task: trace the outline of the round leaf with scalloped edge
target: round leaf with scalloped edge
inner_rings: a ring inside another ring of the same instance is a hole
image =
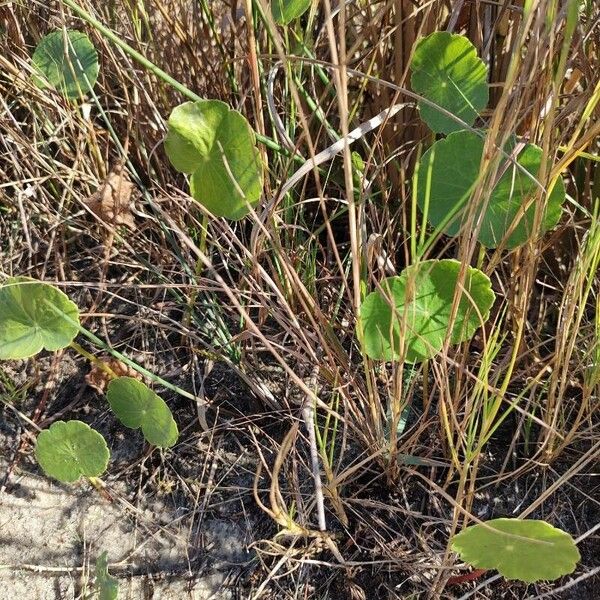
[[[79,312],[77,307],[63,292],[51,285],[25,277],[15,277],[7,280],[0,288],[0,359],[21,359],[33,356],[42,350],[55,351],[67,347],[79,332]]]
[[[377,360],[399,360],[402,355],[402,340],[404,340],[404,361],[412,364],[435,356],[441,349],[451,326],[450,337],[452,343],[458,343],[470,339],[476,330],[487,319],[495,297],[489,278],[478,269],[467,267],[455,320],[450,324],[452,306],[459,279],[461,264],[453,259],[440,260],[428,260],[406,268],[400,275],[384,279],[380,284],[381,290],[376,290],[366,297],[360,309],[359,334],[365,353],[371,358]]]
[[[88,477],[98,477],[106,470],[110,454],[104,437],[86,424],[77,420],[72,420],[67,422],[59,421],[53,423],[48,429],[41,431],[37,438],[35,452],[36,459],[46,474],[62,482],[74,482],[83,476]]]
[[[110,381],[106,394],[111,408],[122,424],[129,428],[136,429],[141,428],[145,438],[150,444],[160,447],[172,447],[178,439],[178,429],[171,412],[164,400],[142,382],[132,377],[119,377]]]
[[[428,221],[435,227],[441,227],[446,235],[457,236],[460,230],[465,209],[479,177],[484,141],[478,134],[470,131],[458,131],[434,143],[422,156],[416,181],[417,188],[416,193],[419,207],[427,216]],[[478,239],[485,247],[494,248],[501,244],[510,249],[525,243],[532,234],[536,208],[532,198],[539,188],[535,180],[540,170],[543,153],[540,148],[532,144],[525,144],[516,151],[516,142],[513,137],[505,146],[498,180],[485,203]],[[546,201],[541,227],[542,233],[553,228],[559,221],[565,196],[564,181],[560,177]],[[516,158],[517,166],[508,157]]]
[[[472,125],[481,111],[486,107],[489,99],[489,88],[487,80],[487,69],[470,40],[463,36],[446,32],[435,32],[417,42],[411,63],[411,88],[417,93],[461,119],[468,125]],[[419,101],[420,116],[435,133],[448,133],[465,128],[461,124],[425,102]]]
[[[527,520],[499,518],[469,527],[453,537],[451,546],[460,556],[462,560],[477,568],[484,569],[495,569],[507,579],[515,579],[527,582],[533,582],[541,580],[553,580],[574,571],[580,555],[572,537],[567,533],[542,520]]]
[[[85,33],[73,30],[67,31],[57,30],[43,37],[38,44],[32,57],[32,63],[38,74],[34,79],[37,86],[43,89],[49,84],[65,96],[72,99],[78,98],[83,94],[87,94],[95,85],[99,71],[99,66],[97,53],[91,41]]]
[[[243,115],[217,100],[201,100],[194,102],[186,102],[173,109],[168,121],[168,134],[165,140],[166,153],[174,167],[180,171],[191,175],[190,184],[191,195],[214,215],[236,220],[243,218],[258,201],[262,191],[262,169],[260,157],[255,144],[255,134]]]

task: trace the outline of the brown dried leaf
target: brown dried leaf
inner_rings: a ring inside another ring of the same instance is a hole
[[[93,364],[90,370],[85,377],[86,383],[101,393],[104,393],[108,384],[112,377],[97,365]],[[100,357],[99,359],[118,377],[125,376],[132,377],[141,380],[142,378],[140,374],[132,368],[128,366],[116,359],[108,357]]]
[[[119,167],[111,171],[105,181],[100,187],[86,202],[91,211],[101,219],[106,222],[113,225],[124,225],[132,229],[136,228],[132,211],[133,203],[131,199],[133,184],[129,181],[125,172]]]

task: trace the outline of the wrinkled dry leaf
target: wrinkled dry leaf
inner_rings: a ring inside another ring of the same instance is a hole
[[[124,225],[132,229],[136,228],[132,211],[133,203],[131,199],[133,184],[129,181],[125,172],[120,168],[115,168],[108,176],[105,181],[95,193],[88,199],[87,204],[91,211],[101,219],[106,222],[113,225]]]
[[[108,384],[111,379],[111,376],[94,363],[85,378],[86,383],[101,393],[104,393]],[[102,362],[110,368],[117,377],[127,376],[141,380],[142,378],[140,374],[132,368],[128,366],[116,359],[108,357],[98,357]]]

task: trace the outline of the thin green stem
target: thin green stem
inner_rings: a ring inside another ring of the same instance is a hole
[[[182,322],[184,327],[187,329],[190,325],[195,305],[198,295],[198,290],[195,286],[191,291],[186,311]],[[199,249],[202,254],[206,254],[208,221],[208,217],[205,212],[202,216],[200,236],[199,245]],[[197,258],[194,271],[194,284],[197,284],[197,280],[202,273],[204,264],[200,258]]]
[[[116,378],[117,376],[114,372],[106,363],[87,351],[80,345],[74,341],[70,343],[70,347],[92,363],[112,378]]]
[[[159,384],[166,388],[171,390],[182,396],[197,402],[198,398],[194,395],[172,384],[144,368],[112,348],[106,343],[85,328],[77,321],[73,319],[53,304],[48,302],[48,307],[68,323],[78,328],[80,333],[90,340],[96,346],[130,367],[151,381]],[[83,349],[80,345],[75,342],[71,342],[70,346],[87,358],[94,362],[98,359]]]
[[[102,340],[86,329],[80,326],[80,332],[98,347],[111,355],[141,374],[148,379],[163,386],[164,387],[173,391],[182,396],[195,401],[199,400],[194,395],[172,384],[144,368],[112,348]]]

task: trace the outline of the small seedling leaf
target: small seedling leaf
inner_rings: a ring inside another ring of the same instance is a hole
[[[460,555],[461,559],[476,568],[485,569],[496,569],[507,579],[515,579],[527,582],[533,582],[541,580],[553,580],[574,571],[580,555],[572,537],[567,533],[542,520],[525,520],[500,518],[466,528],[452,539],[452,549]]]
[[[82,476],[89,477],[98,477],[106,470],[109,459],[109,451],[104,437],[86,424],[80,421],[73,420],[67,422],[57,421],[38,435],[35,451],[36,459],[46,474],[62,482],[74,482]]]
[[[310,7],[312,0],[272,0],[271,5],[272,14],[275,21],[279,24],[286,25],[298,18],[307,11]]]
[[[79,312],[77,306],[61,291],[51,285],[24,277],[9,278],[0,288],[0,359],[21,359],[33,356],[43,349],[54,351],[64,348],[72,342],[79,330]]]
[[[107,552],[105,551],[96,559],[95,570],[95,584],[99,594],[99,600],[116,600],[118,597],[118,580],[109,574],[108,569],[108,563]]]
[[[124,426],[134,429],[141,428],[145,438],[150,444],[160,447],[172,447],[178,439],[178,429],[171,412],[164,400],[155,393],[142,382],[131,377],[118,377],[110,382],[107,389],[107,399],[113,411]]]
[[[255,141],[255,135],[245,117],[237,111],[229,109],[225,103],[215,100],[202,100],[195,102],[187,102],[173,109],[168,122],[168,134],[165,141],[166,152],[173,166],[181,172],[191,174],[190,187],[191,195],[214,215],[236,220],[243,218],[258,201],[262,191],[262,167]]]
[[[441,349],[449,329],[453,301],[459,278],[461,266],[457,260],[429,260],[406,268],[400,275],[384,279],[381,283],[381,290],[376,290],[367,296],[361,307],[359,331],[364,350],[369,357],[376,360],[400,360],[402,347],[401,340],[404,340],[404,361],[410,363],[420,362],[436,355]],[[457,312],[450,333],[452,343],[458,343],[471,338],[477,328],[486,321],[495,298],[489,278],[478,269],[467,267]]]
[[[487,105],[489,97],[489,87],[487,81],[487,69],[473,45],[466,37],[446,32],[435,32],[417,42],[411,64],[412,73],[411,84],[413,91],[458,117],[468,125],[472,125],[483,108]],[[460,123],[442,113],[433,106],[420,101],[419,105],[421,117],[435,133],[448,133],[464,128]]]
[[[82,32],[57,30],[43,37],[35,49],[32,59],[33,65],[39,76],[35,76],[35,82],[41,89],[51,86],[55,88],[67,98],[76,99],[88,93],[94,86],[98,77],[99,67],[97,52],[86,34]]]
[[[436,142],[422,155],[417,180],[417,200],[420,208],[434,227],[440,226],[447,235],[454,236],[458,235],[470,196],[478,180],[485,141],[473,131],[459,131],[451,134],[446,138]],[[536,208],[532,198],[539,189],[535,180],[539,172],[543,154],[540,148],[532,144],[525,144],[518,154],[515,153],[515,140],[511,139],[504,149],[505,154],[498,171],[500,176],[490,195],[481,202],[485,208],[478,237],[479,241],[488,248],[494,248],[503,242],[506,248],[513,248],[526,242],[532,234]],[[564,182],[559,178],[547,200],[540,230],[544,232],[554,227],[560,218],[565,195]],[[518,163],[531,177],[510,161],[511,155]]]

